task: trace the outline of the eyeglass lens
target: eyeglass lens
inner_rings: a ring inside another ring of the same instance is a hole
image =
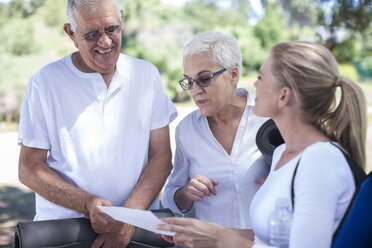
[[[111,37],[117,34],[121,31],[121,25],[112,25],[110,26],[105,28],[104,31],[106,34],[107,35]],[[95,31],[91,31],[85,34],[84,35],[84,39],[91,41],[96,41],[100,38],[102,34],[100,31],[96,30]]]
[[[191,89],[192,86],[194,82],[199,86],[202,87],[206,87],[210,85],[211,83],[211,79],[210,75],[203,75],[195,79],[191,79],[185,78],[184,79],[180,81],[181,85],[182,88],[187,89]]]
[[[189,78],[185,78],[179,81],[180,85],[183,89],[187,90],[191,89],[194,82],[199,86],[202,87],[206,87],[210,85],[212,81],[212,78],[223,73],[226,69],[222,69],[222,70],[215,72],[211,74],[202,75],[194,79]]]

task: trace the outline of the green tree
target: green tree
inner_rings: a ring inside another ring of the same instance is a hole
[[[6,12],[7,6],[5,3],[0,3],[0,28],[6,23],[7,19],[8,19],[6,15],[7,11]]]
[[[37,51],[37,44],[34,32],[34,27],[32,21],[26,21],[23,19],[15,19],[8,22],[1,30],[2,35],[1,40],[7,52],[11,53],[13,55],[18,56],[31,54]]]
[[[334,47],[332,51],[336,58],[339,63],[349,63],[353,61],[357,56],[358,55],[362,53],[362,48],[361,39],[360,35],[351,35],[353,36],[349,36],[341,42],[337,43]]]
[[[29,17],[35,13],[37,9],[43,5],[45,1],[46,0],[13,0],[8,3],[8,5],[7,9],[8,13],[7,12],[8,17],[25,18]]]
[[[62,27],[63,23],[65,23],[67,18],[66,17],[66,10],[65,12],[66,6],[66,1],[59,1],[47,0],[49,1],[45,1],[42,11],[43,18],[46,25],[53,28],[58,27]]]
[[[178,86],[177,79],[182,76],[182,56],[181,52],[184,40],[191,35],[180,21],[181,9],[162,5],[159,0],[150,0],[145,3],[141,1],[126,1],[124,5],[124,12],[125,18],[123,36],[123,48],[124,52],[130,55],[147,60],[155,64],[159,70],[168,93],[170,97],[176,101],[180,101],[185,99],[185,95],[178,90]]]
[[[338,37],[340,30],[346,31],[349,37],[346,37],[345,40],[349,39],[358,34],[362,34],[371,29],[372,11],[372,7],[371,0],[316,0],[312,1],[308,0],[283,0],[283,6],[288,9],[291,16],[291,20],[295,21],[302,20],[308,20],[303,24],[314,26],[322,26],[324,31],[318,34],[324,44],[331,50],[332,50],[336,47],[338,43],[344,43],[344,41]]]
[[[287,40],[288,36],[286,32],[287,28],[287,20],[285,16],[282,8],[279,8],[277,2],[273,1],[272,2],[268,1],[266,5],[266,13],[264,17],[260,20],[254,28],[254,35],[261,41],[261,46],[265,49],[269,49],[275,44],[279,42]]]

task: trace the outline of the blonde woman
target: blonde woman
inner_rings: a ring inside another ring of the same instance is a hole
[[[324,46],[303,42],[281,43],[273,47],[261,70],[255,85],[257,90],[254,111],[258,116],[271,117],[275,121],[285,142],[275,150],[270,173],[265,182],[254,197],[250,209],[250,218],[257,241],[251,242],[216,224],[203,223],[197,220],[176,218],[166,219],[167,224],[159,228],[176,232],[174,238],[164,237],[186,247],[268,247],[268,219],[275,206],[276,199],[280,197],[291,199],[291,183],[295,167],[298,166],[294,182],[294,192],[293,221],[289,247],[309,247],[325,248],[331,246],[332,236],[347,208],[355,189],[353,175],[345,158],[339,148],[343,149],[360,165],[365,165],[366,111],[365,98],[361,89],[353,82],[343,77],[339,73],[334,56]],[[341,90],[341,98],[337,102],[336,95],[337,88]],[[257,240],[262,240],[264,244],[258,244]]]

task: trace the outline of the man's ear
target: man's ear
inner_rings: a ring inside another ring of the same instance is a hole
[[[280,91],[281,91],[280,93],[279,104],[279,108],[282,108],[286,106],[289,106],[290,104],[293,100],[293,95],[294,97],[293,91],[292,89],[286,86],[284,87],[282,87]]]
[[[75,47],[77,47],[77,45],[75,41],[76,35],[75,37],[75,33],[71,28],[71,24],[69,23],[65,23],[63,27],[63,28],[65,32],[71,39],[74,43]]]

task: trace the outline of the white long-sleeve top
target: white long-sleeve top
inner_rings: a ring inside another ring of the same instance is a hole
[[[250,228],[249,220],[248,216],[251,200],[259,187],[254,181],[259,177],[266,176],[268,172],[268,166],[264,163],[261,155],[255,143],[255,137],[258,129],[266,119],[258,117],[253,114],[252,109],[254,102],[254,96],[250,94],[245,90],[240,89],[237,93],[246,95],[248,97],[246,107],[237,130],[230,156],[215,138],[211,131],[206,117],[202,116],[199,110],[196,110],[184,118],[176,128],[176,148],[173,171],[165,188],[163,199],[163,205],[170,208],[174,211],[182,214],[174,202],[174,195],[177,190],[187,184],[191,178],[197,175],[201,175],[215,179],[219,182],[216,187],[217,195],[212,195],[194,203],[195,214],[198,219],[217,223],[226,227],[243,229]]]
[[[287,198],[291,201],[291,184],[294,170],[300,158],[300,161],[295,178],[294,185],[294,210],[290,241],[290,247],[295,248],[299,247],[304,248],[328,248],[331,246],[332,236],[346,210],[355,189],[355,184],[351,170],[344,156],[340,150],[329,142],[318,142],[308,147],[300,154],[294,158],[278,170],[273,169],[281,156],[285,148],[285,144],[278,147],[275,151],[273,157],[272,167],[269,175],[265,182],[255,196],[252,202],[249,215],[255,235],[262,241],[268,244],[268,222],[269,216],[275,208],[276,199],[282,197]],[[253,247],[267,247],[269,246],[256,245]]]

